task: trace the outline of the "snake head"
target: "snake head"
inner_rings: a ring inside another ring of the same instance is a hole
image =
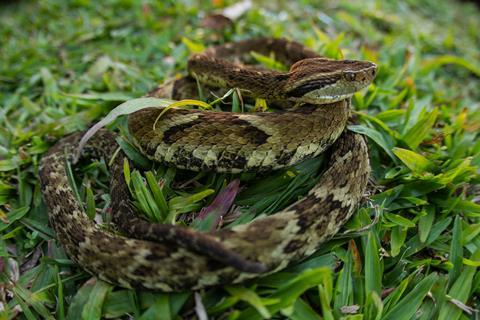
[[[347,98],[351,96],[356,92],[366,87],[372,82],[376,75],[377,66],[373,63],[367,61],[347,60],[335,60],[324,58],[312,58],[299,61],[291,67],[285,89],[286,97],[291,100],[299,102],[318,104],[339,101]]]

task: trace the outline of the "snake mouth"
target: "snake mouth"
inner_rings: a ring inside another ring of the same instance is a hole
[[[352,93],[344,94],[323,95],[319,96],[311,95],[306,95],[300,98],[294,99],[293,100],[293,101],[317,105],[318,104],[328,104],[341,101],[351,97],[354,93],[353,91]]]
[[[371,79],[365,79],[362,81],[346,81],[341,79],[334,81],[322,81],[321,85],[316,82],[311,82],[296,88],[289,92],[287,94],[288,99],[294,101],[315,104],[320,104],[340,101],[349,98],[356,92],[366,87],[371,83]]]
[[[291,98],[300,98],[305,96],[309,94],[310,93],[321,90],[326,87],[331,86],[338,82],[339,79],[335,78],[331,77],[333,78],[319,79],[314,81],[310,81],[295,88],[287,92],[287,96]]]

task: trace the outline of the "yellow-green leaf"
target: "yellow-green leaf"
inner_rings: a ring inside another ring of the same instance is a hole
[[[426,171],[432,167],[432,162],[425,157],[415,152],[406,149],[400,148],[393,148],[393,153],[412,171],[416,173],[420,173]]]
[[[205,50],[205,48],[203,44],[201,43],[195,42],[185,37],[182,37],[182,41],[191,53],[199,53]]]
[[[416,149],[418,145],[422,142],[429,133],[435,122],[438,115],[438,108],[434,108],[432,112],[424,116],[418,121],[417,121],[413,127],[408,130],[402,138],[405,143],[412,149]]]

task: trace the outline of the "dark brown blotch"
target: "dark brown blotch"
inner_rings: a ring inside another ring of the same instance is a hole
[[[290,253],[296,251],[304,246],[305,242],[306,241],[296,240],[291,240],[284,249],[283,251],[286,253]]]
[[[202,123],[202,120],[198,119],[190,122],[174,126],[166,130],[163,134],[163,141],[168,144],[172,144],[176,142],[181,136],[181,133],[185,130],[201,123]]]
[[[269,134],[268,134],[264,131],[252,125],[247,121],[234,117],[231,121],[231,125],[236,126],[243,129],[242,130],[242,135],[252,143],[256,145],[261,145],[267,142],[267,141],[270,136]]]

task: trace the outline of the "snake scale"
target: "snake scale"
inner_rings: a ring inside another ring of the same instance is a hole
[[[129,115],[128,126],[137,146],[147,157],[165,164],[192,170],[214,170],[223,172],[266,171],[292,165],[319,154],[328,148],[328,165],[318,183],[301,199],[275,214],[259,217],[249,223],[205,233],[181,226],[146,222],[134,212],[129,202],[129,192],[123,176],[124,153],[118,152],[111,162],[111,195],[112,219],[119,232],[109,231],[88,218],[81,203],[77,200],[67,178],[66,163],[71,160],[82,133],[77,133],[60,140],[42,158],[39,172],[43,195],[49,212],[49,220],[69,257],[85,270],[101,279],[124,287],[160,290],[165,292],[204,288],[215,285],[239,282],[277,271],[313,253],[321,243],[334,235],[355,210],[365,190],[370,169],[366,144],[361,136],[344,130],[349,114],[350,95],[370,84],[375,76],[376,66],[367,61],[335,60],[324,58],[298,43],[281,39],[258,38],[212,47],[191,57],[188,64],[189,76],[168,82],[151,91],[148,96],[178,99],[195,97],[199,80],[207,93],[212,88],[240,88],[242,95],[266,99],[272,105],[289,108],[275,112],[242,113],[173,109],[165,113],[154,128],[153,124],[162,108],[148,108]],[[82,156],[111,158],[118,147],[113,133],[103,130],[91,138]],[[291,67],[288,72],[273,71],[248,64],[251,51],[275,55],[275,59]]]

